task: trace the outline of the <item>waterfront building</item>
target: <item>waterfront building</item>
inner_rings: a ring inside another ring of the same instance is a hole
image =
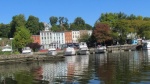
[[[57,32],[45,31],[41,31],[40,33],[40,37],[41,41],[42,49],[49,49],[52,44],[54,47],[55,48],[61,48],[61,45],[64,44],[65,44],[65,37],[64,32]]]
[[[36,43],[41,44],[40,41],[40,35],[32,35],[33,43]]]
[[[64,32],[65,34],[65,43],[72,43],[72,32],[70,31],[66,31]]]
[[[80,38],[80,32],[78,31],[72,31],[72,42],[74,43],[78,43],[78,39]]]

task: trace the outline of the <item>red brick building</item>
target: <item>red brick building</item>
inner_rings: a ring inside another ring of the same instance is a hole
[[[72,43],[72,32],[71,31],[67,31],[63,33],[65,33],[65,43]]]
[[[40,45],[40,35],[32,35],[33,43],[39,43]]]

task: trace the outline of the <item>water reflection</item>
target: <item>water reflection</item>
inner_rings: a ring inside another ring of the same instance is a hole
[[[131,51],[129,52],[122,52],[108,53],[98,54],[88,55],[70,56],[66,56],[65,60],[63,61],[55,61],[51,62],[47,61],[43,62],[37,62],[25,64],[2,65],[0,65],[0,84],[61,84],[111,84],[129,84],[136,83],[141,84],[150,83],[150,51]]]

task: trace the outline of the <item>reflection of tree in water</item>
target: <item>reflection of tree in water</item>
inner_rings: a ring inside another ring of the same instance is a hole
[[[49,84],[49,82],[41,79],[43,79],[43,74],[42,76],[43,70],[41,66],[37,66],[39,67],[35,67],[30,70],[32,71],[28,71],[24,70],[20,71],[14,73],[14,77],[8,77],[4,78],[4,81],[3,79],[1,83],[0,81],[0,84]]]
[[[17,84],[33,84],[33,78],[32,73],[31,73],[28,71],[21,71],[14,74],[15,79],[17,82]]]
[[[1,84],[17,84],[17,81],[11,78],[12,77],[8,77],[6,78],[1,82],[0,83]]]
[[[43,68],[40,66],[36,67],[35,67],[31,69],[32,74],[33,76],[34,82],[32,83],[39,84],[48,84],[49,82],[41,79],[43,79],[43,74],[42,76],[43,72]]]
[[[99,63],[98,69],[97,72],[101,80],[105,82],[107,84],[127,84],[131,82],[131,81],[135,81],[136,78],[134,77],[139,77],[140,75],[139,71],[137,72],[138,69],[131,70],[133,69],[131,68],[133,68],[137,65],[132,64],[132,63],[134,59],[130,58],[132,57],[131,53],[127,52],[123,52],[119,53],[108,53],[107,56],[108,54],[107,58],[107,62],[103,62]],[[134,80],[132,79],[135,78]]]
[[[43,74],[42,76],[43,70],[41,66],[38,67],[32,68],[31,71],[33,74],[34,79],[37,80],[42,80],[43,78]]]

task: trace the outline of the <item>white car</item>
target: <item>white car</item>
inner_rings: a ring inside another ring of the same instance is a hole
[[[22,54],[33,54],[32,49],[29,47],[24,47],[22,50]]]

